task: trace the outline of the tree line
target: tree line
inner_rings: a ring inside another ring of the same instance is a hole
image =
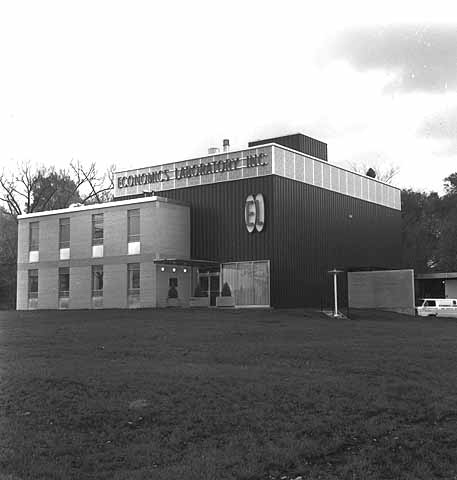
[[[444,194],[440,195],[435,192],[426,193],[409,189],[402,191],[402,266],[406,268],[413,268],[417,273],[436,272],[457,272],[457,172],[444,179]]]

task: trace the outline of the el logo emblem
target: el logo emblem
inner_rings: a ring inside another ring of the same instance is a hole
[[[249,195],[246,199],[245,206],[245,221],[246,227],[249,233],[252,233],[255,229],[259,232],[263,231],[265,220],[265,206],[263,194],[259,193],[254,197],[253,195]]]

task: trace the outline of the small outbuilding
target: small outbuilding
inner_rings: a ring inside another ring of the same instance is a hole
[[[415,275],[416,291],[416,298],[457,298],[457,272],[443,272],[441,273],[424,273]]]

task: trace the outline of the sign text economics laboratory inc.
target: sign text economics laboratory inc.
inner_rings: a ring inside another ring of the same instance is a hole
[[[117,182],[118,188],[123,188],[169,181],[201,176],[217,173],[227,172],[237,170],[244,168],[251,168],[260,166],[264,166],[268,164],[265,153],[249,155],[242,158],[240,157],[197,164],[184,166],[173,169],[163,169],[156,171],[139,174],[118,177]],[[245,159],[245,164],[242,163]]]

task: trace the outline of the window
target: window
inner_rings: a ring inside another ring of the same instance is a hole
[[[69,297],[70,289],[70,272],[69,267],[62,267],[60,268],[59,268],[58,291],[59,298],[65,297]]]
[[[29,251],[38,251],[39,249],[39,222],[31,222],[29,225]]]
[[[92,297],[99,297],[103,296],[103,265],[96,265],[92,266]]]
[[[254,261],[252,262],[237,262],[222,264],[222,274],[221,285],[228,284],[236,305],[252,306],[250,305],[266,306],[270,306],[270,270],[269,261]]]
[[[133,263],[128,265],[128,295],[139,295],[140,291],[140,263]]]
[[[38,298],[38,271],[39,270],[35,269],[33,270],[29,270],[28,273],[28,298],[30,299],[34,299]]]
[[[92,215],[92,245],[103,245],[104,241],[104,232],[103,217],[103,213],[99,214],[96,214]]]
[[[135,242],[140,242],[140,209],[135,209],[133,210],[128,210],[128,243]]]
[[[59,247],[60,249],[69,248],[70,246],[70,218],[61,218],[59,221]]]
[[[436,301],[434,300],[427,300],[424,304],[425,307],[436,307]]]
[[[168,298],[178,298],[178,289],[177,291],[178,283],[178,279],[176,278],[169,278],[169,283]]]

